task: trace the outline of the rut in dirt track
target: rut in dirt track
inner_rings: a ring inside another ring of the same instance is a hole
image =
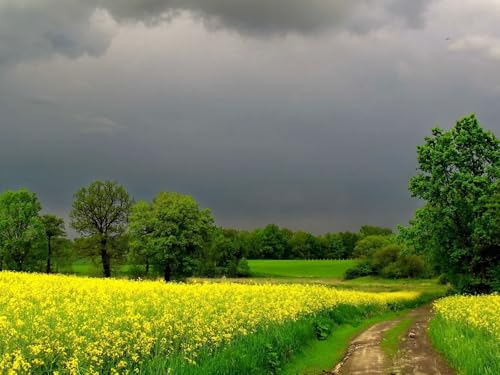
[[[414,321],[401,343],[398,352],[393,360],[388,359],[380,345],[385,332],[400,322],[401,318],[376,324],[356,337],[351,343],[345,357],[329,374],[336,375],[451,375],[456,374],[433,348],[427,335],[427,329],[432,313],[430,306],[424,306],[410,312],[405,318],[409,318]]]

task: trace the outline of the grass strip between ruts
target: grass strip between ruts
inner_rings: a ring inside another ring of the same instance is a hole
[[[405,318],[400,321],[393,327],[384,332],[382,341],[381,342],[381,347],[388,358],[391,359],[395,356],[398,350],[400,341],[414,321],[414,318]]]

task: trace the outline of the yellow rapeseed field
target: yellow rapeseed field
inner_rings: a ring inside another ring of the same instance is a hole
[[[295,320],[302,316],[332,308],[339,304],[360,305],[379,305],[418,298],[418,292],[370,293],[350,291],[339,291],[329,287],[306,285],[247,285],[228,283],[166,284],[162,282],[86,278],[67,276],[0,272],[0,373],[29,373],[33,372],[81,374],[86,373],[138,373],[142,362],[156,356],[182,355],[186,361],[194,362],[201,351],[211,350],[238,337],[248,335],[263,327]]]
[[[481,329],[494,335],[500,340],[500,295],[487,295],[483,296],[457,296],[447,297],[439,300],[434,303],[434,310],[445,320],[458,323],[469,326],[475,329]]]

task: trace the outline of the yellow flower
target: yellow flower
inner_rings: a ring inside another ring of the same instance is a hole
[[[457,322],[475,329],[480,329],[496,336],[500,340],[500,309],[500,295],[494,293],[493,295],[477,296],[453,296],[440,299],[434,303],[434,308],[437,314],[446,320]]]
[[[221,345],[254,333],[260,328],[297,320],[302,316],[314,314],[345,304],[356,306],[375,305],[383,309],[391,303],[416,299],[418,292],[371,293],[339,290],[321,285],[284,285],[258,284],[248,285],[225,282],[219,283],[167,284],[157,281],[133,281],[109,279],[97,279],[67,276],[0,272],[0,329],[0,374],[11,371],[27,373],[42,360],[62,373],[86,374],[120,372],[127,373],[127,368],[140,373],[140,365],[151,359],[152,353],[184,356],[189,363],[195,363],[201,351],[209,353]],[[482,316],[474,316],[473,324],[487,324],[475,321]]]

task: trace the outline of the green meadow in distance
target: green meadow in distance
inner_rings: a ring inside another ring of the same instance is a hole
[[[358,260],[248,260],[251,276],[274,277],[304,277],[319,278],[323,277],[328,278],[343,278],[345,271],[357,264]]]

